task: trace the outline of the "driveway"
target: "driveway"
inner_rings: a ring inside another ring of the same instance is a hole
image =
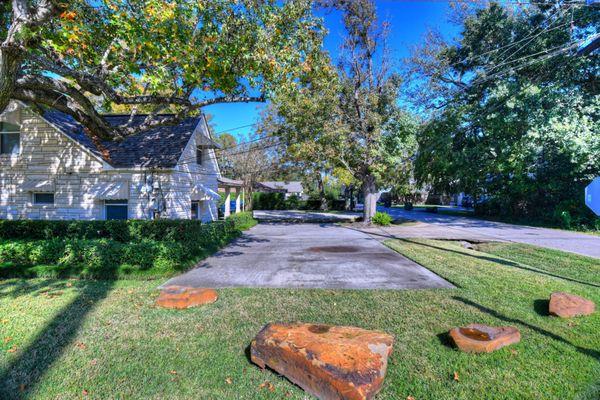
[[[331,224],[271,223],[261,223],[243,234],[239,239],[213,256],[205,260],[194,269],[172,279],[163,285],[177,285],[218,288],[227,287],[363,289],[398,289],[453,288],[451,284],[430,271],[391,250],[367,234]]]
[[[389,213],[396,218],[400,217],[414,220],[424,223],[409,227],[386,228],[387,232],[397,237],[419,237],[491,241],[506,241],[523,243],[575,253],[592,257],[600,258],[600,236],[591,235],[554,229],[540,228],[489,221],[457,216],[427,213],[422,211],[406,211],[400,208],[382,208],[381,210]]]
[[[255,210],[253,213],[254,218],[260,221],[275,222],[299,222],[316,223],[339,222],[353,222],[362,215],[361,213],[351,212],[326,212],[312,211],[290,210]]]

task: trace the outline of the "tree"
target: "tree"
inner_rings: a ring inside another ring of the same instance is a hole
[[[235,145],[224,146],[216,151],[220,166],[224,166],[221,170],[222,174],[233,179],[242,180],[245,194],[245,202],[247,209],[252,209],[252,201],[254,188],[259,181],[268,179],[276,173],[279,165],[277,154],[273,149],[276,145],[275,139],[261,135],[260,131],[258,131],[239,141]],[[217,141],[221,144],[232,141],[229,134],[222,134]]]
[[[341,90],[339,104],[339,125],[337,139],[342,145],[339,157],[341,164],[361,182],[364,199],[364,223],[370,224],[372,216],[375,214],[378,188],[385,180],[388,174],[394,174],[399,161],[392,145],[400,137],[398,127],[403,119],[403,113],[397,104],[401,78],[391,70],[387,42],[388,23],[378,24],[375,6],[371,0],[334,1],[333,5],[343,11],[347,35],[342,47],[342,57],[338,66]]]
[[[336,70],[323,65],[319,74],[312,74],[309,79],[300,81],[303,89],[278,93],[274,99],[277,117],[272,119],[275,134],[285,146],[288,153],[297,157],[297,161],[310,165],[309,170],[331,171],[335,168],[343,168],[360,183],[365,200],[364,222],[369,225],[376,209],[376,196],[378,188],[388,183],[390,175],[397,174],[404,161],[398,152],[410,128],[404,123],[410,119],[397,103],[400,80],[398,75],[392,72],[386,45],[387,25],[378,23],[374,4],[367,0],[339,1],[323,2],[326,7],[336,7],[343,12],[347,36],[341,49],[343,54]]]
[[[271,0],[221,0],[207,1],[185,0],[70,0],[14,0],[2,2],[0,12],[3,23],[0,30],[0,113],[6,108],[10,100],[19,100],[38,107],[52,107],[68,114],[88,128],[89,134],[106,139],[123,137],[155,126],[175,123],[212,103],[263,101],[282,87],[289,88],[310,69],[311,59],[319,56],[323,33],[320,20],[312,15],[311,0],[286,1],[282,3]],[[133,114],[144,110],[149,115],[140,126],[132,124],[133,118],[121,126],[111,127],[102,117],[101,112],[123,107]],[[167,110],[175,113],[171,115],[160,114]]]
[[[416,175],[421,181],[430,183],[438,190],[453,193],[463,191],[485,201],[478,204],[480,212],[545,219],[552,219],[566,209],[579,214],[584,219],[591,219],[582,203],[583,188],[600,170],[597,160],[600,155],[600,83],[598,79],[600,60],[596,57],[577,57],[574,52],[581,40],[599,24],[600,11],[591,7],[573,7],[567,4],[532,5],[509,10],[497,3],[473,8],[461,18],[462,32],[456,43],[446,43],[439,35],[429,34],[424,45],[410,59],[411,81],[417,83],[419,106],[432,113],[419,138],[419,156],[416,162]]]
[[[227,132],[223,132],[215,137],[215,141],[219,144],[221,148],[216,150],[217,156],[217,160],[221,173],[226,176],[230,176],[230,177],[235,175],[234,166],[232,157],[228,157],[228,152],[236,148],[237,146],[237,140],[234,136]]]

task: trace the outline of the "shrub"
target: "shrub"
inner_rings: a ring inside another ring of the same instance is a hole
[[[300,207],[301,203],[300,198],[296,195],[292,195],[292,196],[285,200],[285,208],[289,210],[298,210]]]
[[[233,225],[234,229],[239,231],[247,229],[253,226],[257,223],[253,216],[252,212],[242,212],[240,213],[232,214],[228,219]]]
[[[286,204],[285,197],[284,193],[272,193],[254,192],[253,195],[253,208],[257,210],[281,210],[286,209]]]
[[[372,222],[377,225],[386,226],[390,225],[392,223],[393,219],[388,213],[382,212],[376,212],[372,219]]]
[[[256,224],[251,213],[238,213],[225,220],[202,225],[199,221],[78,221],[74,222],[54,221],[13,221],[9,224],[0,223],[2,234],[15,233],[21,235],[32,234],[34,240],[13,239],[0,241],[0,277],[42,277],[53,278],[72,277],[102,279],[114,279],[129,276],[164,276],[171,275],[186,269],[200,258],[226,244],[243,230]],[[43,238],[50,235],[51,231],[57,236],[50,239]],[[76,238],[70,237],[76,233],[82,237]]]
[[[56,221],[34,220],[0,220],[0,239],[49,240],[58,238],[67,239],[84,239],[88,240],[99,239],[109,239],[124,243],[148,239],[164,241],[186,241],[194,239],[201,235],[210,224],[204,224],[200,221],[194,220],[156,220],[148,221],[142,220],[112,221]]]

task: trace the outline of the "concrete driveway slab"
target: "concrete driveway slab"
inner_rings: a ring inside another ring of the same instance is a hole
[[[355,212],[324,212],[314,211],[292,210],[255,210],[253,213],[255,219],[267,222],[304,222],[311,223],[344,222],[353,222],[363,214]]]
[[[218,288],[229,287],[300,288],[358,289],[398,289],[453,288],[451,284],[430,271],[388,248],[365,233],[330,224],[277,224],[261,223],[247,232],[233,243],[201,263],[194,269],[172,279],[162,286],[175,285]]]

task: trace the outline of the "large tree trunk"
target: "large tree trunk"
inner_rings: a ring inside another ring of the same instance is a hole
[[[326,211],[328,207],[326,198],[325,193],[324,183],[321,175],[320,172],[317,176],[318,187],[320,204],[319,209],[322,211]]]
[[[363,188],[364,202],[363,219],[364,223],[370,225],[373,217],[376,211],[377,195],[377,190],[375,182],[375,177],[367,173],[363,180]]]
[[[10,102],[15,86],[17,75],[21,65],[22,58],[19,50],[10,46],[0,46],[0,114],[4,111]]]

